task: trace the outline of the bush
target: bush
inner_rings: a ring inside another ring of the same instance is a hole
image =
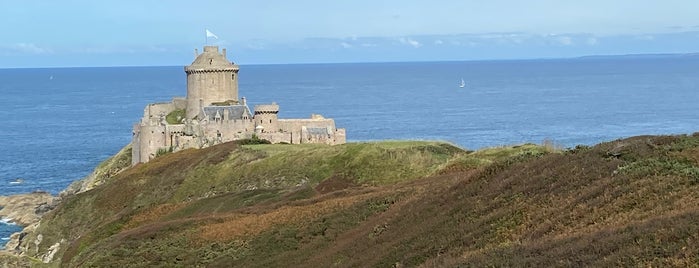
[[[268,140],[264,139],[260,139],[257,135],[253,134],[251,138],[247,139],[243,139],[238,141],[238,144],[242,145],[246,145],[265,144],[270,144],[272,143]]]
[[[156,152],[156,157],[158,157],[172,152],[173,151],[172,147],[168,148],[159,148]]]

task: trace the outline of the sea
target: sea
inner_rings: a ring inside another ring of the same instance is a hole
[[[256,104],[276,102],[280,105],[279,118],[308,118],[313,112],[335,119],[337,127],[347,128],[348,142],[386,140],[436,140],[449,142],[469,150],[514,144],[551,142],[564,148],[598,143],[637,135],[654,134],[689,134],[699,131],[699,57],[660,57],[656,58],[589,58],[541,60],[382,63],[241,65],[238,95],[246,97],[251,108]],[[162,67],[127,67],[0,69],[0,195],[45,191],[56,194],[72,182],[89,174],[97,164],[109,157],[131,141],[133,124],[139,120],[147,103],[170,101],[173,96],[186,96],[186,77],[182,66]],[[4,218],[0,223],[0,239],[6,240],[10,233],[21,229]],[[465,87],[460,87],[461,79],[465,80]]]

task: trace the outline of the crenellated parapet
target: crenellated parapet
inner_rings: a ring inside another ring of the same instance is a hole
[[[254,111],[256,115],[259,114],[277,114],[279,111],[279,107],[280,106],[275,103],[271,103],[273,104],[265,104],[255,105],[254,107]]]
[[[212,69],[203,69],[205,70],[199,69],[189,69],[185,68],[185,72],[188,74],[208,73],[227,72],[233,72],[237,73],[239,69],[237,68],[232,68]]]
[[[336,128],[333,120],[314,113],[309,119],[278,119],[279,105],[275,103],[255,105],[253,112],[249,109],[245,98],[238,99],[238,66],[227,60],[225,48],[220,52],[218,46],[205,46],[202,54],[196,52],[194,62],[184,68],[187,78],[187,98],[174,98],[172,102],[150,104],[145,107],[143,116],[139,123],[134,125],[132,143],[132,164],[145,163],[163,153],[177,151],[190,148],[203,148],[226,142],[251,138],[255,135],[260,138],[276,143],[287,143],[291,144],[308,143],[340,144],[345,143],[345,130]],[[177,120],[170,119],[177,114]],[[184,117],[180,116],[184,112]]]
[[[212,105],[212,103],[224,101],[238,101],[238,81],[237,74],[239,70],[239,66],[228,61],[225,55],[225,50],[220,54],[217,46],[206,46],[203,53],[197,55],[194,61],[190,65],[185,67],[185,72],[187,75],[187,100],[186,117],[190,119],[203,117],[201,108]]]

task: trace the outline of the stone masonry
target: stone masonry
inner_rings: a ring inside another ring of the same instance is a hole
[[[337,129],[333,120],[314,113],[309,119],[278,119],[279,106],[275,103],[256,105],[253,112],[248,108],[245,97],[238,99],[238,76],[239,66],[227,61],[225,47],[220,54],[218,46],[205,46],[202,54],[197,53],[196,58],[192,64],[184,68],[187,75],[187,98],[174,98],[171,102],[147,104],[142,119],[134,125],[133,138],[132,164],[145,163],[157,156],[158,152],[176,151],[189,148],[202,148],[229,141],[257,137],[276,143],[300,144],[304,143],[343,144],[346,140],[345,129]]]

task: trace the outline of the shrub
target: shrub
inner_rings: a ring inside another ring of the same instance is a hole
[[[270,144],[272,143],[268,140],[264,139],[260,139],[257,135],[253,134],[251,138],[247,139],[243,139],[238,141],[238,144],[242,145],[246,145],[265,144]]]
[[[172,147],[168,148],[159,148],[156,152],[156,157],[158,157],[172,152],[173,151]]]

